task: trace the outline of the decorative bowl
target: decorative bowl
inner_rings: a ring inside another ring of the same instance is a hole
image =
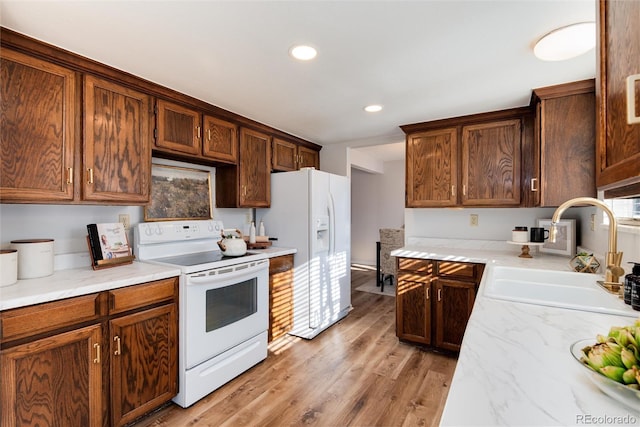
[[[570,346],[571,353],[577,362],[584,368],[584,372],[595,385],[603,392],[622,404],[640,414],[640,391],[631,388],[615,381],[596,371],[581,361],[581,357],[585,356],[582,349],[588,346],[592,346],[596,343],[596,339],[585,339],[576,342]]]

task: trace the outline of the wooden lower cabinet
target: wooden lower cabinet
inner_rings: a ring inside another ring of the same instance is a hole
[[[282,336],[289,332],[293,325],[293,271],[294,255],[290,254],[271,258],[269,266],[269,321],[268,340],[269,342]]]
[[[102,338],[101,325],[97,324],[40,339],[0,351],[1,393],[0,404],[1,412],[0,425],[6,427],[44,425],[59,426],[65,425],[98,427],[103,425],[101,343]]]
[[[398,284],[396,290],[396,335],[402,340],[427,345],[446,350],[459,351],[468,319],[471,313],[480,279],[484,268],[483,264],[463,263],[433,260],[398,258]]]
[[[127,424],[170,400],[177,392],[177,344],[178,340],[177,309],[178,278],[171,278],[144,284],[68,299],[8,310],[0,312],[0,371],[2,378],[0,389],[0,424],[4,427],[41,425],[62,426],[119,426]],[[51,323],[50,329],[37,326]],[[131,296],[138,297],[132,303]]]

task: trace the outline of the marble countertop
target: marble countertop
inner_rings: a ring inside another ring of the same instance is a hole
[[[4,310],[98,292],[163,279],[181,275],[178,268],[150,264],[135,261],[133,263],[94,271],[90,266],[79,268],[60,270],[55,271],[53,275],[34,279],[19,280],[14,284],[0,288],[0,310]]]
[[[0,310],[5,310],[103,291],[181,275],[180,269],[156,264],[135,261],[130,264],[95,271],[90,267],[75,268],[56,270],[53,275],[36,279],[18,280],[15,284],[0,288]],[[254,249],[249,252],[265,253],[269,258],[296,253],[296,248],[276,247],[272,246],[266,249]]]
[[[632,324],[633,317],[610,315],[491,299],[483,295],[487,274],[485,270],[463,341],[457,364],[440,424],[444,426],[551,426],[596,424],[603,425],[640,425],[640,401],[638,412],[634,412],[601,392],[587,377],[569,351],[571,344],[581,339],[595,339],[597,334],[606,334],[611,326]],[[439,243],[429,246],[427,242],[418,242],[392,252],[396,256],[450,260],[485,263],[487,270],[496,265],[570,271],[568,257],[535,253],[531,259],[518,258],[519,251],[481,247],[464,248],[459,246],[447,248]]]

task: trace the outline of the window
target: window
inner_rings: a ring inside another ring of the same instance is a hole
[[[605,199],[604,202],[611,208],[614,213],[619,225],[627,225],[640,227],[640,198],[628,198],[626,199]],[[608,223],[608,219],[605,214],[605,222]]]

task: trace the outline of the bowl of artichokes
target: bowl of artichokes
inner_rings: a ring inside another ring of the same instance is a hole
[[[598,335],[595,342],[591,339],[580,340],[571,345],[571,355],[585,368],[585,372],[593,383],[606,394],[640,414],[640,318],[631,326],[613,326],[606,336]]]

